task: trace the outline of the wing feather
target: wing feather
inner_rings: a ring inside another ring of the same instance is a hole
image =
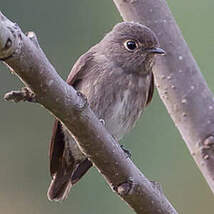
[[[152,72],[151,75],[150,86],[147,99],[146,104],[147,105],[151,102],[154,92],[154,76]]]
[[[57,171],[59,167],[62,157],[64,149],[65,142],[64,141],[64,136],[61,123],[57,120],[55,120],[51,139],[50,144],[49,150],[50,168],[50,172],[52,177]],[[72,85],[75,89],[81,80],[81,78],[86,69],[85,68],[89,62],[90,61],[92,60],[93,56],[93,52],[89,51],[80,57],[74,65],[68,77],[66,82],[70,85]]]

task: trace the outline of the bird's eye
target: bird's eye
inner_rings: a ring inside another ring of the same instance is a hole
[[[136,41],[132,40],[127,40],[129,41],[125,41],[124,45],[126,49],[130,51],[134,51],[138,46]]]

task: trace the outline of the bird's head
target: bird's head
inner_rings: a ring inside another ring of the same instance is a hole
[[[149,68],[153,66],[154,62],[154,55],[164,55],[165,51],[159,47],[159,43],[157,38],[154,32],[147,27],[141,24],[132,22],[123,22],[116,25],[111,32],[107,34],[104,38],[99,44],[100,47],[104,55],[109,58],[115,63],[122,67],[131,71],[141,71],[146,72]]]

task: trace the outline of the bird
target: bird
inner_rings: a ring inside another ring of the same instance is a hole
[[[105,35],[103,39],[91,48],[76,61],[67,79],[67,83],[86,96],[90,107],[98,118],[102,120],[109,133],[118,141],[134,127],[136,122],[141,115],[144,109],[151,101],[154,90],[154,79],[152,70],[155,60],[155,55],[164,55],[165,51],[160,48],[158,38],[152,30],[142,24],[133,22],[122,22],[115,25],[111,31]],[[50,167],[50,172],[52,180],[47,193],[49,200],[61,201],[66,199],[72,186],[77,183],[93,164],[80,150],[74,139],[64,125],[56,119],[54,125],[49,151]]]

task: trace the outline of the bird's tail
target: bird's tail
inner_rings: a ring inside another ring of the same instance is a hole
[[[53,178],[49,187],[47,195],[49,200],[53,200],[57,201],[64,200],[67,198],[68,194],[69,193],[72,186],[71,179],[71,175],[67,174],[69,173],[63,174],[62,172],[58,171],[53,177]]]
[[[64,200],[66,199],[69,193],[71,188],[75,183],[79,181],[81,177],[85,174],[92,165],[92,163],[87,159],[86,159],[77,165],[75,170],[72,173],[72,170],[63,170],[62,168],[58,170],[56,174],[54,175],[50,185],[48,191],[47,195],[49,200],[59,201]]]

